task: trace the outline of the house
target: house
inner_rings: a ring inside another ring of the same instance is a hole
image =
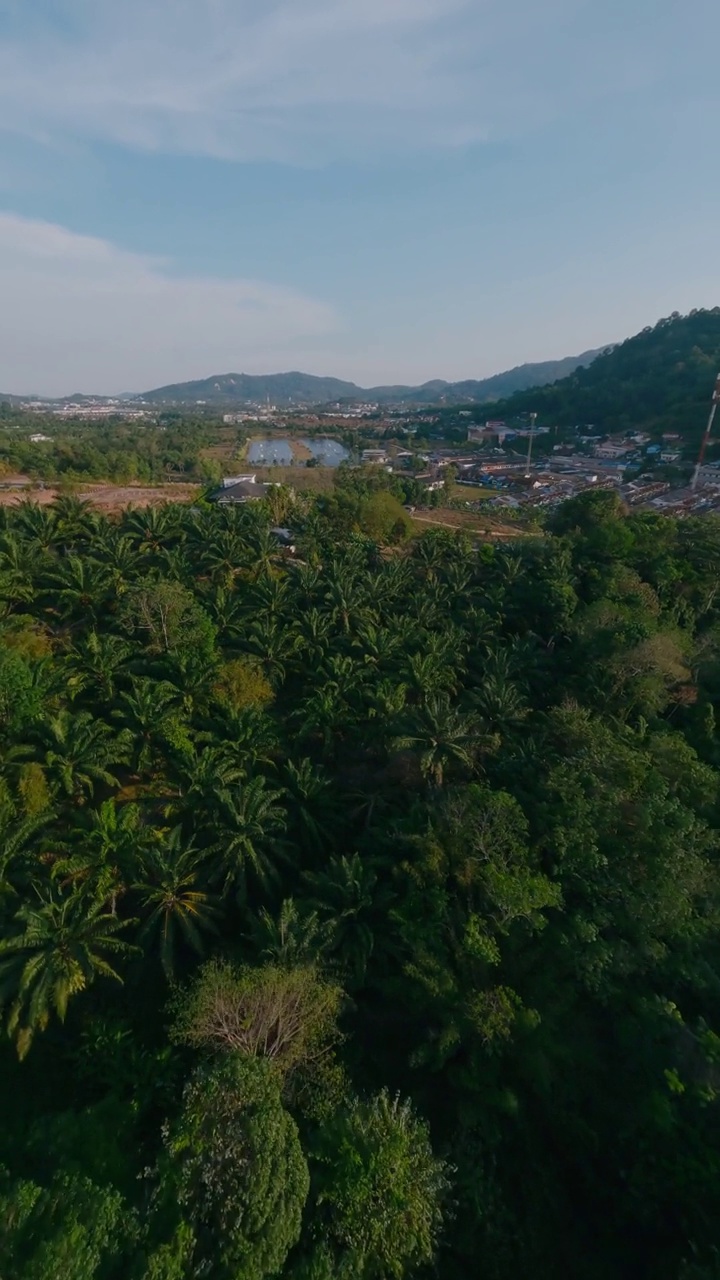
[[[668,449],[663,449],[660,454],[661,462],[670,464],[678,462],[682,456],[680,450]]]
[[[594,452],[596,457],[611,460],[615,460],[620,459],[633,452],[635,447],[633,444],[621,442],[608,441],[596,446]]]
[[[256,476],[247,476],[224,479],[221,487],[213,496],[213,500],[220,505],[238,504],[261,499],[267,495],[270,485],[256,482]]]
[[[379,449],[369,448],[363,450],[361,456],[362,463],[375,464],[385,464],[388,460],[388,455],[384,449]]]

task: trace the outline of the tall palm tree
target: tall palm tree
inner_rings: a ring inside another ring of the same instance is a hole
[[[43,560],[37,548],[15,531],[5,531],[0,539],[0,598],[11,604],[26,604],[32,602],[36,593],[36,580],[38,568]]]
[[[309,902],[320,920],[325,920],[330,930],[330,949],[340,958],[353,986],[362,984],[375,943],[375,935],[379,928],[386,928],[385,916],[391,899],[389,891],[379,885],[376,862],[363,858],[356,852],[350,856],[333,857],[321,871],[306,874],[304,878],[312,890]]]
[[[36,502],[25,500],[16,507],[15,520],[21,536],[39,550],[46,552],[53,547],[58,515],[49,507],[42,507]]]
[[[124,639],[111,633],[105,633],[92,630],[82,643],[71,650],[68,659],[69,665],[82,682],[82,688],[88,691],[88,698],[96,706],[98,699],[109,703],[115,698],[120,681],[127,670],[127,664],[132,652],[132,646]]]
[[[221,529],[216,531],[210,543],[200,550],[199,560],[204,570],[208,572],[213,582],[226,590],[232,589],[237,576],[247,564],[247,550],[245,542],[238,530],[230,529]]]
[[[331,777],[307,758],[302,758],[296,763],[289,759],[282,774],[290,802],[290,811],[297,823],[299,837],[303,845],[312,852],[316,852],[325,846],[329,838],[330,830],[337,815],[335,792]]]
[[[329,614],[313,606],[304,610],[296,625],[296,634],[298,638],[297,649],[297,660],[305,671],[307,662],[313,667],[324,659],[327,653],[331,642],[332,620]]]
[[[317,961],[318,954],[324,950],[328,941],[328,929],[321,925],[316,912],[299,907],[292,898],[285,898],[276,915],[272,915],[264,907],[251,922],[250,933],[261,961],[291,967]]]
[[[124,513],[121,527],[137,550],[149,555],[155,555],[165,547],[176,544],[179,532],[178,525],[179,515],[170,503],[163,506],[129,510]]]
[[[341,563],[330,566],[326,581],[325,599],[333,617],[344,633],[348,634],[353,629],[373,619],[369,600],[367,582],[360,577],[355,570]]]
[[[246,642],[248,651],[259,658],[270,676],[281,680],[285,678],[287,666],[297,651],[299,638],[289,630],[276,616],[269,614],[257,617],[251,624]]]
[[[406,732],[395,740],[397,749],[418,751],[421,770],[434,786],[442,786],[447,769],[452,764],[459,765],[466,770],[472,770],[480,748],[491,745],[490,740],[484,735],[476,718],[459,710],[451,704],[447,694],[428,697],[424,704],[413,709],[408,718]]]
[[[217,793],[215,810],[210,819],[214,846],[221,860],[224,894],[235,888],[239,901],[245,901],[248,871],[252,872],[259,883],[267,889],[277,877],[275,859],[279,851],[279,840],[287,825],[287,814],[282,804],[283,792],[269,787],[262,776],[256,776],[243,784],[223,789]]]
[[[323,758],[330,759],[335,753],[337,743],[353,721],[349,706],[339,696],[337,687],[329,682],[325,682],[300,704],[296,714],[298,736],[301,741],[312,740],[319,740]]]
[[[152,769],[168,741],[177,737],[177,731],[183,719],[179,691],[167,681],[159,681],[146,677],[132,677],[130,690],[120,694],[117,708],[111,715],[122,725],[132,741],[132,764],[136,772],[145,773]]]
[[[118,786],[118,779],[109,767],[127,762],[130,744],[127,734],[114,736],[110,727],[86,710],[75,714],[63,709],[50,720],[39,725],[34,735],[40,749],[49,779],[62,792],[78,804],[83,804],[88,794],[92,797],[96,785]]]
[[[138,576],[141,566],[138,552],[130,536],[112,524],[105,524],[90,546],[90,557],[107,570],[116,595],[122,595]]]
[[[526,700],[516,685],[500,676],[489,675],[473,697],[473,703],[491,730],[495,732],[506,733],[519,728],[529,714],[529,708]]]
[[[52,502],[51,507],[55,520],[53,532],[53,542],[56,546],[67,547],[92,541],[97,534],[99,525],[102,519],[92,507],[89,501],[78,498],[73,495],[60,495]]]
[[[69,554],[44,576],[42,594],[53,614],[57,614],[62,620],[81,624],[90,621],[94,626],[106,611],[113,594],[109,570],[84,556]]]
[[[251,619],[242,597],[226,586],[211,584],[206,584],[203,592],[202,603],[217,628],[224,649],[235,649],[240,646],[249,628]]]
[[[108,799],[95,811],[89,814],[86,823],[75,831],[69,852],[54,863],[51,875],[64,887],[82,885],[95,900],[108,905],[112,915],[116,914],[118,898],[126,892],[140,862],[147,837],[140,820],[140,810],[136,804],[117,805],[113,799]]]
[[[33,872],[37,870],[37,853],[36,837],[53,815],[49,812],[32,815],[17,821],[4,820],[0,825],[0,893],[17,890],[21,882],[26,882],[32,878]]]
[[[161,966],[169,982],[173,980],[176,967],[178,942],[182,940],[198,955],[204,954],[203,932],[217,932],[216,919],[220,912],[219,899],[204,887],[208,851],[199,851],[191,844],[184,844],[181,828],[177,827],[170,833],[162,844],[147,854],[143,864],[144,879],[135,887],[144,909],[149,912],[138,937],[142,941],[155,934],[159,944]]]
[[[38,903],[24,903],[15,916],[16,931],[0,940],[0,1004],[7,1008],[7,1034],[15,1040],[20,1059],[28,1052],[35,1033],[46,1028],[53,1012],[64,1022],[70,998],[88,987],[98,977],[107,977],[122,982],[121,977],[108,960],[107,955],[128,956],[134,949],[116,936],[132,922],[122,921],[103,910],[102,905],[80,893],[61,896],[46,888],[38,894]]]

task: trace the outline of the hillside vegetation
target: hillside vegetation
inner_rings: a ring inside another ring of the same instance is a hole
[[[505,418],[537,411],[540,422],[567,426],[592,424],[604,433],[639,428],[658,434],[676,431],[689,441],[699,440],[705,426],[715,379],[720,369],[720,308],[695,311],[684,317],[676,313],[613,348],[557,383],[499,401],[486,408],[486,416]]]
[[[303,500],[276,489],[272,508],[167,507],[104,518],[73,499],[0,511],[0,1266],[2,1280],[392,1280],[435,1275],[452,1280],[582,1277],[586,1280],[710,1280],[718,1275],[720,1171],[720,522],[625,513],[614,494],[598,491],[560,507],[544,537],[498,548],[435,532],[409,542],[389,495]],[[293,527],[298,554],[283,552],[271,530],[279,522]]]

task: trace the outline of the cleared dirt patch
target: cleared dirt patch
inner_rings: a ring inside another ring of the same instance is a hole
[[[201,492],[201,486],[196,484],[174,484],[158,486],[120,486],[105,484],[95,484],[73,488],[73,495],[104,511],[121,511],[129,506],[138,507],[154,506],[169,502],[179,502],[190,501]],[[46,486],[42,488],[30,486],[20,488],[0,489],[0,505],[12,506],[28,500],[45,506],[54,501],[63,491],[56,487]]]
[[[453,509],[438,508],[425,511],[416,510],[411,518],[415,525],[420,527],[420,531],[427,526],[437,526],[461,532],[483,536],[494,539],[506,539],[526,536],[525,531],[511,524],[504,524],[484,515],[477,513],[457,511]]]

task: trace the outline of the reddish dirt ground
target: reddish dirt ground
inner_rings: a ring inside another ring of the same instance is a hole
[[[130,506],[139,507],[158,505],[170,501],[189,501],[200,491],[201,486],[193,484],[174,484],[159,486],[120,486],[108,484],[92,484],[74,489],[74,495],[107,512],[120,511]],[[29,481],[27,487],[0,489],[0,505],[17,505],[20,501],[28,500],[44,506],[58,497],[59,489],[52,487],[36,488]]]

